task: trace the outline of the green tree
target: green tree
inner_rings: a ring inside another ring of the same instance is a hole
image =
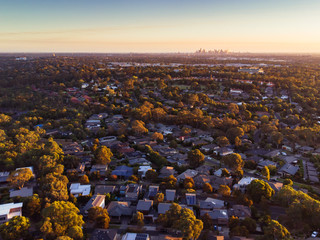
[[[90,183],[89,179],[87,175],[84,175],[80,177],[79,182],[82,184],[89,184]]]
[[[188,152],[188,161],[191,168],[195,168],[200,166],[204,161],[204,156],[199,149],[194,149],[196,150],[192,150]]]
[[[187,208],[183,208],[179,216],[179,220],[174,223],[174,227],[181,231],[182,235],[185,239],[196,239],[199,237],[201,232],[203,228],[203,222],[195,217],[193,211]]]
[[[25,199],[23,206],[24,214],[29,217],[36,217],[40,214],[41,206],[41,200],[37,194],[35,194],[32,196]]]
[[[240,154],[234,153],[227,155],[222,157],[221,161],[225,164],[230,168],[234,170],[234,171],[239,170],[241,170],[244,165],[244,163],[242,159]]]
[[[251,218],[247,217],[241,222],[241,225],[245,226],[248,230],[250,233],[254,233],[256,230],[257,225],[255,220]]]
[[[221,136],[216,139],[217,143],[220,147],[224,147],[230,144],[230,143],[227,137],[223,136]]]
[[[206,183],[204,184],[203,185],[203,191],[207,193],[212,193],[213,189],[210,183]]]
[[[282,239],[286,240],[287,239],[291,239],[290,232],[282,225],[277,221],[275,220],[271,220],[267,227],[264,228],[264,235],[265,239]]]
[[[268,167],[266,166],[263,167],[261,173],[263,177],[264,175],[264,177],[268,182],[270,179],[270,172]]]
[[[23,216],[15,216],[7,222],[6,222],[1,225],[0,226],[0,233],[1,237],[5,240],[14,240],[24,238],[28,233],[28,229],[30,228],[30,224],[29,219]]]
[[[56,168],[57,172],[47,174],[42,181],[42,188],[46,196],[50,199],[54,201],[57,200],[68,200],[69,197],[68,192],[67,186],[68,182],[69,182],[67,177],[63,175],[61,175],[61,168]],[[63,165],[60,165],[62,168],[63,169]]]
[[[51,204],[45,208],[44,208],[42,212],[42,216],[44,219],[43,223],[40,229],[46,237],[50,238],[55,237],[61,236],[68,235],[68,231],[73,227],[77,226],[81,228],[84,223],[83,218],[82,220],[82,215],[79,215],[79,210],[74,204],[70,202],[60,201],[56,201]]]
[[[20,189],[23,188],[24,184],[28,181],[33,177],[33,175],[32,171],[28,168],[21,168],[23,169],[19,169],[15,171],[14,171],[9,175],[8,180],[9,183],[16,188]]]
[[[290,179],[286,178],[283,182],[283,185],[292,186],[293,185],[293,181]]]
[[[220,185],[218,191],[218,193],[224,196],[230,196],[231,192],[230,188],[228,187],[230,186],[224,185]]]
[[[183,185],[185,189],[189,189],[194,188],[194,182],[193,178],[187,177],[186,177],[183,182]]]
[[[141,227],[144,226],[144,214],[138,211],[137,212],[133,217],[133,222],[139,226]]]
[[[89,209],[88,213],[88,217],[91,221],[95,222],[97,227],[106,229],[107,228],[109,227],[110,218],[109,217],[107,210],[100,207],[93,207]]]
[[[157,172],[153,169],[151,169],[147,171],[146,174],[146,179],[152,181],[156,180],[158,176]]]
[[[156,206],[160,203],[164,201],[164,194],[160,192],[159,193],[158,192],[154,198],[154,203]]]
[[[83,239],[83,232],[81,227],[79,226],[73,226],[69,228],[67,232],[67,235],[71,238],[75,240],[78,240]]]
[[[105,146],[99,146],[94,153],[96,162],[97,164],[101,164],[106,165],[104,164],[109,164],[113,155],[113,154],[110,149]]]
[[[274,191],[267,182],[263,181],[264,180],[254,179],[247,187],[247,192],[254,202],[259,203],[263,195],[266,199],[269,199],[273,196],[275,192]]]

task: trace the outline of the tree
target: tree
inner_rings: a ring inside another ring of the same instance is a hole
[[[221,177],[230,177],[231,173],[230,175],[229,171],[225,168],[222,169]]]
[[[228,145],[230,145],[230,143],[227,137],[223,136],[221,136],[216,139],[217,143],[220,147],[224,147]]]
[[[282,133],[275,131],[272,133],[271,134],[271,139],[277,146],[278,148],[279,146],[282,142],[283,141],[283,137]]]
[[[186,177],[183,182],[183,185],[185,189],[189,189],[194,188],[194,182],[193,178],[187,177]]]
[[[68,229],[67,234],[69,237],[75,240],[78,240],[83,239],[83,235],[82,228],[79,226],[72,226],[72,227]]]
[[[42,210],[42,216],[44,219],[43,223],[40,229],[43,234],[48,238],[61,236],[68,235],[68,231],[73,227],[77,226],[81,228],[84,223],[82,216],[78,214],[79,210],[74,204],[70,202],[60,201],[56,201]]]
[[[230,196],[231,192],[230,188],[228,187],[230,186],[224,185],[220,185],[218,191],[218,193],[224,196]]]
[[[54,201],[57,200],[68,200],[68,198],[69,198],[67,185],[69,181],[67,177],[63,175],[61,175],[61,170],[62,169],[58,168],[57,169],[58,172],[52,173],[47,174],[42,181],[42,188],[46,196],[50,199]],[[63,170],[63,167],[61,164],[62,168]]]
[[[195,168],[200,166],[204,161],[204,156],[199,149],[194,149],[196,150],[192,150],[188,152],[188,161],[191,168]]]
[[[29,197],[25,200],[23,206],[24,210],[23,212],[27,215],[25,216],[32,217],[36,217],[40,214],[41,206],[41,200],[37,194],[32,195],[34,196]]]
[[[164,194],[160,192],[159,193],[158,192],[154,198],[154,204],[157,205],[162,202],[164,201]]]
[[[19,189],[23,188],[25,182],[29,181],[33,176],[33,175],[32,171],[28,168],[23,168],[12,172],[8,178],[8,182],[13,186]]]
[[[107,229],[109,226],[110,219],[108,214],[107,210],[100,207],[93,207],[89,209],[88,213],[88,217],[91,221],[95,222],[97,227]]]
[[[94,153],[96,161],[97,164],[101,164],[106,165],[104,164],[109,164],[113,155],[113,154],[110,149],[105,146],[101,146],[97,148],[97,149]]]
[[[236,137],[240,138],[241,137],[244,135],[244,132],[242,128],[240,127],[236,127],[228,129],[226,133],[228,138],[229,139],[233,141],[234,142]]]
[[[30,227],[30,223],[29,219],[23,216],[15,216],[7,222],[6,222],[1,225],[0,226],[0,233],[1,237],[5,240],[14,240],[23,238],[28,234],[28,230]]]
[[[170,176],[163,179],[163,182],[161,182],[161,185],[167,189],[174,189],[176,187],[177,179],[172,175],[170,175]]]
[[[251,218],[247,217],[240,223],[243,225],[247,228],[250,233],[254,233],[256,230],[257,225],[255,220]]]
[[[89,179],[87,175],[84,175],[80,177],[79,182],[82,184],[89,184],[90,183]]]
[[[197,239],[200,235],[201,232],[203,228],[203,222],[195,217],[193,211],[187,208],[183,208],[180,213],[179,220],[174,223],[174,227],[181,231],[183,237],[187,239]]]
[[[138,120],[134,120],[132,123],[132,130],[135,134],[140,135],[142,135],[148,133],[148,129],[146,128],[145,127],[145,123],[142,121]]]
[[[153,132],[152,139],[159,141],[163,141],[164,138],[162,134],[157,132],[155,132],[154,134]]]
[[[137,212],[133,217],[133,222],[139,226],[141,227],[144,226],[144,214],[138,211]]]
[[[265,239],[286,239],[291,239],[290,232],[282,225],[277,221],[275,220],[271,220],[267,227],[264,228],[264,231]]]
[[[293,181],[290,179],[286,178],[283,182],[283,185],[292,186],[293,185]]]
[[[157,172],[153,169],[151,169],[147,171],[146,174],[146,179],[151,181],[155,181],[153,180],[157,179],[158,176]]]
[[[70,237],[66,236],[61,236],[59,237],[58,237],[54,240],[74,240]]]
[[[267,181],[271,180],[270,179],[270,172],[268,167],[266,166],[263,167],[261,172],[262,176],[264,176]]]
[[[204,184],[203,185],[203,191],[207,193],[212,193],[213,189],[210,183],[206,183]]]
[[[241,170],[244,165],[244,163],[242,159],[240,154],[234,153],[227,155],[222,157],[222,162],[235,171],[237,170]]]
[[[204,229],[213,230],[213,221],[208,213],[205,213],[201,218],[201,219],[203,223],[203,227]]]
[[[263,195],[266,199],[270,199],[273,196],[275,192],[274,191],[270,186],[269,184],[262,180],[256,179],[255,178],[247,187],[247,192],[254,202],[259,203]]]

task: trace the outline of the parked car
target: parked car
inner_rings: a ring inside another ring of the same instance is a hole
[[[314,231],[311,236],[313,238],[317,237],[318,233],[317,231]]]

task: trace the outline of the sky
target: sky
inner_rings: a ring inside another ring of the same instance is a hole
[[[320,53],[320,0],[171,0],[38,0],[0,0],[0,52],[108,52],[112,53],[121,52],[193,52],[200,48],[209,49],[226,49],[237,52],[289,52]]]

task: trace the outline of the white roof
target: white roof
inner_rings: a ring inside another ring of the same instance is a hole
[[[72,183],[70,186],[70,190],[71,194],[83,194],[81,195],[86,196],[90,194],[91,189],[91,185],[82,185],[79,183]]]
[[[140,166],[138,170],[139,171],[147,171],[153,168],[149,166]]]
[[[23,206],[23,205],[22,201],[21,203],[12,203],[4,204],[0,205],[0,217],[1,215],[5,215],[9,214],[10,210],[10,209],[14,208],[18,208]]]
[[[237,183],[240,185],[249,185],[252,181],[257,179],[258,178],[250,177],[245,177],[247,178],[243,178]]]

